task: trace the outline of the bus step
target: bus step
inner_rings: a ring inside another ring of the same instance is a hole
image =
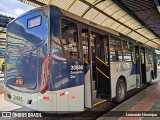
[[[98,94],[98,98],[103,99],[110,99],[110,95],[102,94]]]
[[[98,101],[94,102],[93,103],[93,107],[94,107],[107,101],[108,100],[99,99]]]

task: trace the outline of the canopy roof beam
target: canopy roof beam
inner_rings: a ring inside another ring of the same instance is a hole
[[[109,18],[124,26],[129,29],[133,32],[133,31],[139,35],[147,39],[148,41],[147,42],[152,40],[149,39],[145,36],[139,33],[135,30],[122,23],[114,18],[110,16],[104,12],[99,9],[88,2],[83,0],[78,0],[80,1],[88,5],[88,6],[92,6],[92,8],[93,8],[99,12],[103,14]],[[154,43],[158,45],[160,44],[155,43],[157,42],[151,41]]]
[[[67,0],[18,0],[20,1],[33,6],[37,7],[47,5],[48,3],[52,4],[79,16],[92,22],[101,25],[112,29],[133,39],[142,43],[156,48],[156,47],[160,46],[160,38],[159,34],[155,31],[154,30],[152,26],[150,28],[150,24],[148,24],[140,18],[135,14],[134,9],[129,9],[127,8],[129,7],[124,4],[120,2],[123,2],[119,0],[72,0],[65,1]],[[157,7],[155,6],[153,0],[152,2],[146,3],[146,7],[141,7],[144,3],[144,1],[140,2],[140,4],[134,1],[133,0],[133,4],[131,1],[126,1],[127,3],[132,5],[137,4],[137,6],[140,6],[135,10],[147,9],[153,7]],[[149,3],[153,4],[151,6],[147,6]],[[153,38],[157,38],[159,40],[153,40]]]
[[[43,3],[36,0],[26,0],[29,1],[38,5],[42,6],[47,5]],[[19,0],[22,1],[24,0]]]
[[[119,2],[119,0],[113,0],[116,4],[128,14],[131,16],[143,26],[146,26],[146,24],[141,20],[134,15],[133,11],[129,11],[126,7]],[[152,32],[156,37],[159,37],[159,35],[158,35],[152,30],[148,28],[148,30]],[[149,10],[149,9],[153,9],[153,7],[151,8],[147,8],[139,10],[140,11]],[[137,12],[138,12],[138,11],[134,11]]]

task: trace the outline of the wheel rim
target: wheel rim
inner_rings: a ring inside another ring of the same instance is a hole
[[[122,82],[119,86],[118,92],[119,96],[119,97],[122,101],[124,99],[125,91],[125,87],[123,83]]]

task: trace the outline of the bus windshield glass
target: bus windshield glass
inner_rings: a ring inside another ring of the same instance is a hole
[[[47,33],[46,24],[47,24],[45,20],[41,20],[42,18],[41,16],[33,17],[31,16],[36,16],[36,13],[33,13],[28,15],[16,20],[17,21],[12,22],[12,24],[8,26],[7,33],[7,44],[6,49],[9,54],[17,54],[17,52],[22,52],[23,50],[23,53],[31,51],[36,49],[42,45],[45,41],[47,38]],[[25,25],[24,23],[25,21]]]

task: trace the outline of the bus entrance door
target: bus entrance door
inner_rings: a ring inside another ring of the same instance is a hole
[[[109,63],[108,54],[109,53],[108,48],[108,41],[107,36],[99,36],[95,37],[95,60],[96,78],[95,76],[96,80],[96,85],[97,93],[97,97],[101,99],[109,99],[110,97],[110,70],[109,66],[110,67],[108,63]]]
[[[138,47],[140,46],[135,46],[136,61],[136,84],[138,89],[141,85],[146,83],[146,69],[145,54],[145,49],[143,48]]]
[[[92,98],[91,100],[92,94],[92,85],[91,87],[92,83],[92,64],[91,55],[93,55],[88,53],[91,53],[90,37],[90,34],[91,30],[89,29],[81,29],[80,34],[81,32],[82,46],[83,51],[84,63],[84,74],[85,78],[84,85],[85,88],[84,89],[85,107],[88,108],[92,108]]]
[[[141,73],[140,71],[141,75],[141,84],[146,84],[146,65],[145,54],[145,50],[146,49],[142,48],[140,50],[140,56],[141,60],[140,65],[141,63],[140,69],[141,67]]]
[[[89,108],[94,107],[100,103],[107,101],[105,100],[103,99],[108,99],[110,96],[110,77],[109,79],[110,73],[109,63],[108,54],[108,44],[107,37],[91,31],[90,29],[83,29],[81,30],[82,44],[84,60],[85,76],[85,107]]]
[[[140,53],[139,46],[135,46],[135,50],[136,62],[136,87],[139,88],[141,83],[140,80],[141,80],[140,77]]]

